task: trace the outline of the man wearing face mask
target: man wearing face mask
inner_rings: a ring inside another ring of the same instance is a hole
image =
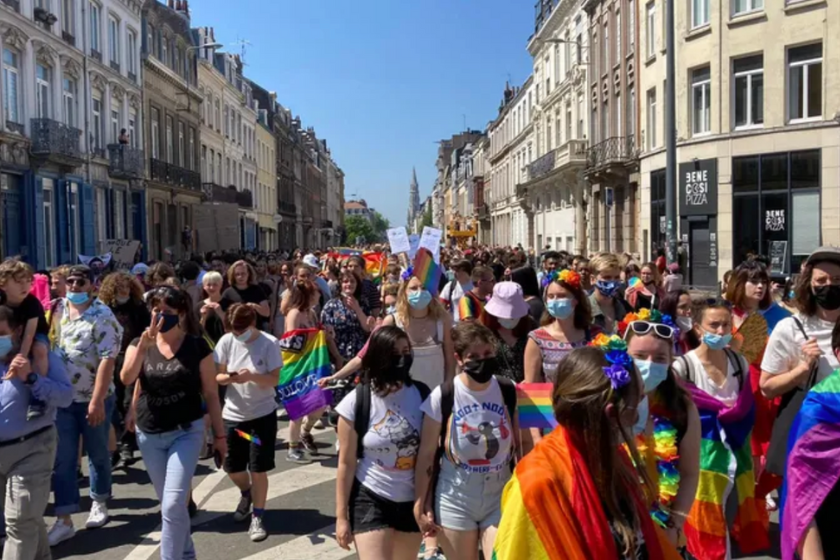
[[[596,282],[593,294],[589,297],[592,314],[593,324],[601,329],[607,335],[616,334],[618,330],[618,323],[630,310],[626,303],[618,296],[617,292],[620,286],[620,264],[617,256],[610,253],[600,253],[590,261],[589,268],[594,273]]]
[[[73,391],[64,364],[56,355],[50,353],[47,375],[43,376],[34,373],[28,360],[17,355],[23,326],[17,324],[12,309],[0,305],[0,397],[0,477],[6,481],[5,495],[6,499],[5,512],[6,530],[5,555],[12,558],[49,558],[50,554],[43,514],[49,500],[50,488],[50,474],[54,464],[57,442],[55,423],[57,407],[66,407],[72,403]],[[46,404],[44,415],[28,421],[25,414],[30,400],[33,396]]]
[[[90,469],[90,494],[92,506],[86,525],[88,529],[102,527],[109,519],[106,503],[111,494],[111,463],[108,448],[109,427],[115,404],[113,377],[115,360],[120,351],[123,329],[108,306],[93,298],[93,275],[89,266],[77,265],[70,268],[67,279],[68,292],[60,314],[52,319],[57,322],[56,351],[67,368],[74,389],[73,404],[59,410],[56,423],[59,439],[53,482],[57,520],[49,533],[50,547],[73,537],[75,532],[70,515],[80,510],[77,470],[79,438],[84,438]]]

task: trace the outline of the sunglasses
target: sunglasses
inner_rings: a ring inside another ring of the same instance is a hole
[[[626,341],[627,336],[630,331],[637,335],[642,336],[646,335],[652,331],[660,338],[667,340],[673,340],[675,332],[673,328],[667,325],[660,323],[654,323],[646,321],[633,321],[628,325],[628,329],[624,336]]]
[[[68,286],[82,287],[87,286],[88,280],[83,278],[69,278],[65,281]]]

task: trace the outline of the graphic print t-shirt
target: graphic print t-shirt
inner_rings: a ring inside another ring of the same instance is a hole
[[[513,436],[502,393],[497,380],[493,378],[488,388],[482,391],[471,391],[461,380],[459,376],[454,381],[455,388],[453,409],[449,421],[450,425],[447,431],[446,456],[457,466],[469,473],[481,473],[496,472],[506,467],[509,463]],[[441,387],[436,387],[421,407],[421,411],[438,422],[442,422],[441,399]]]
[[[382,497],[395,502],[414,502],[414,469],[419,446],[423,415],[420,409],[422,402],[418,389],[412,386],[404,387],[381,398],[375,392],[371,396],[371,407],[369,429],[363,440],[364,456],[357,465],[356,477],[363,486]],[[351,391],[335,409],[338,414],[352,424],[355,420],[356,391]]]

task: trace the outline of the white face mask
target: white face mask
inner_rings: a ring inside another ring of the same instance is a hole
[[[676,319],[676,323],[681,332],[682,333],[686,333],[693,328],[693,321],[691,317],[678,316]]]

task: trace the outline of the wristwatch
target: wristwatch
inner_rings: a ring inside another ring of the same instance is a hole
[[[40,376],[38,374],[34,372],[30,372],[27,376],[25,382],[26,385],[34,385]]]

